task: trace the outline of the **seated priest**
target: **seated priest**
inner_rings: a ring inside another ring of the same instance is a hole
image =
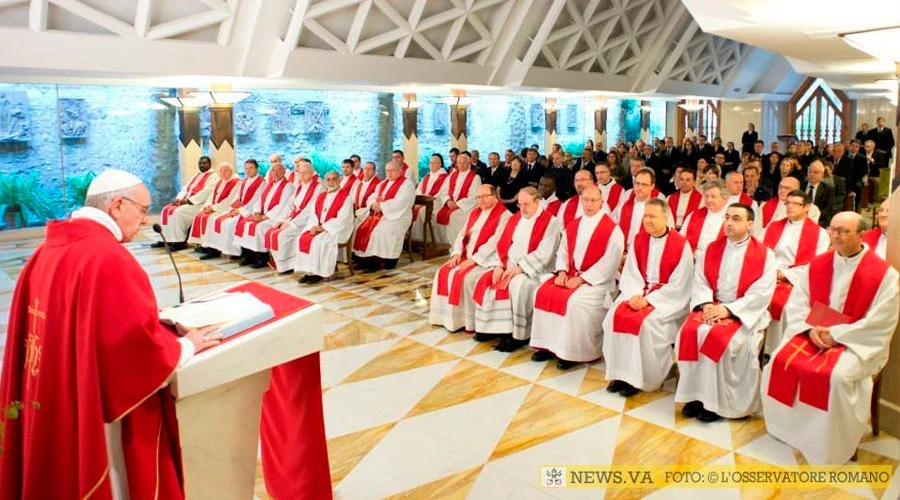
[[[685,221],[689,215],[703,206],[703,195],[700,191],[696,189],[696,179],[697,173],[694,169],[682,168],[676,172],[679,180],[678,185],[678,191],[668,196],[667,200],[674,222],[674,226],[678,231],[682,228]]]
[[[269,255],[265,243],[265,234],[275,223],[288,215],[290,211],[295,188],[285,177],[285,167],[280,163],[273,163],[268,173],[269,181],[256,204],[249,211],[247,217],[242,214],[235,227],[235,244],[241,247],[241,260],[240,265],[249,265],[256,269],[267,267]]]
[[[738,203],[728,207],[724,235],[697,252],[690,306],[692,310],[676,337],[677,361],[680,375],[675,396],[675,402],[684,403],[682,415],[710,423],[722,417],[735,419],[747,416],[759,410],[759,388],[760,366],[758,359],[763,333],[769,322],[768,307],[775,289],[776,271],[774,253],[750,234],[755,212],[748,205]]]
[[[661,200],[653,198],[646,202],[642,216],[643,230],[634,237],[634,242],[628,253],[619,283],[620,295],[604,319],[603,354],[606,376],[611,382],[607,389],[628,398],[641,391],[654,391],[661,386],[670,370],[674,359],[673,346],[678,329],[687,315],[693,274],[693,253],[685,238],[668,226],[668,204]]]
[[[450,333],[465,327],[469,333],[475,330],[475,305],[472,299],[473,293],[477,280],[493,260],[502,230],[511,214],[498,199],[499,192],[495,186],[486,184],[479,186],[476,197],[477,205],[470,213],[464,227],[457,237],[451,249],[449,261],[440,267],[434,278],[431,296],[429,320],[432,325],[443,325]]]
[[[876,216],[876,227],[868,231],[863,234],[863,242],[881,258],[886,259],[887,232],[890,203],[890,199],[885,199],[881,204],[878,212]]]
[[[354,189],[359,180],[360,180],[355,171],[355,166],[352,160],[348,159],[344,159],[341,166],[342,172],[342,176],[340,182],[340,189],[344,190],[348,195],[352,195]]]
[[[218,177],[211,169],[211,159],[207,156],[202,156],[198,162],[199,170],[179,192],[173,202],[162,209],[160,216],[160,224],[162,228],[162,234],[172,250],[181,250],[187,247],[188,232],[195,216],[202,208],[211,195],[213,189]],[[162,248],[164,244],[160,241],[151,245],[152,248]]]
[[[303,159],[296,168],[295,172],[297,180],[295,184],[295,192],[290,207],[290,211],[286,213],[269,228],[264,234],[264,244],[270,255],[270,260],[278,273],[285,273],[293,271],[297,250],[297,240],[311,217],[316,197],[325,190],[321,182],[313,177],[315,173],[311,163]]]
[[[257,203],[267,183],[259,173],[258,162],[254,159],[247,159],[244,164],[245,178],[241,180],[238,189],[238,196],[228,209],[216,213],[209,219],[207,231],[202,234],[201,244],[205,251],[199,260],[205,260],[215,258],[223,254],[234,256],[241,254],[241,247],[235,242],[234,233],[235,228],[241,216],[249,216],[251,208]]]
[[[401,175],[400,164],[392,161],[385,166],[386,179],[379,183],[374,197],[369,198],[369,214],[357,225],[353,243],[353,254],[361,269],[368,271],[394,268],[402,251],[404,239],[412,218],[412,207],[415,201],[415,185]]]
[[[409,165],[405,161],[405,153],[401,150],[394,150],[392,153],[392,161],[396,162],[400,166],[401,172],[401,176],[406,178],[412,182],[415,186],[416,179],[412,178]]]
[[[492,253],[483,266],[490,268],[479,277],[474,292],[476,340],[486,340],[499,335],[500,339],[497,349],[502,352],[511,352],[527,344],[531,336],[531,325],[533,314],[534,295],[540,283],[539,278],[550,271],[555,259],[559,238],[559,220],[551,214],[540,207],[540,196],[536,188],[530,186],[521,189],[517,195],[517,201],[520,211],[510,217],[500,233],[496,252]]]
[[[594,168],[594,172],[597,180],[597,185],[600,190],[609,213],[613,213],[623,199],[623,194],[625,190],[622,186],[613,179],[610,167],[607,162],[603,161],[597,163]]]
[[[801,266],[807,265],[813,257],[828,250],[830,242],[827,232],[808,217],[809,207],[813,206],[807,194],[799,189],[789,193],[785,202],[787,217],[769,224],[762,239],[763,243],[774,251],[777,268],[777,282],[773,298],[769,310],[772,321],[768,328],[766,336],[766,352],[771,352],[781,343],[782,331],[784,326],[783,315],[784,308],[787,302]]]
[[[779,183],[777,191],[777,196],[765,202],[761,205],[758,213],[761,219],[761,223],[754,229],[754,234],[762,238],[763,230],[773,222],[784,219],[787,215],[785,202],[787,201],[788,194],[794,191],[800,190],[800,181],[795,177],[790,176],[782,179]],[[821,212],[817,206],[811,203],[808,216],[814,222],[818,223]]]
[[[595,186],[593,179],[589,171],[584,170],[580,170],[574,173],[574,184],[575,195],[569,198],[562,203],[556,215],[561,221],[560,230],[564,231],[567,225],[583,215],[584,211],[584,205],[581,198],[582,191],[590,186]],[[603,214],[610,215],[611,213],[605,203],[600,209]],[[602,190],[600,195],[602,198]]]
[[[283,162],[283,158],[281,154],[276,153],[269,155],[269,168],[266,174],[266,181],[270,183],[272,180],[273,175],[272,172],[272,168],[276,165],[280,165],[285,168],[285,177],[290,183],[291,181],[287,177],[288,172],[286,167],[284,167]]]
[[[720,179],[712,179],[705,182],[702,187],[704,195],[704,206],[691,213],[686,219],[680,231],[686,238],[695,252],[704,248],[708,244],[724,235],[724,224],[727,209],[726,200],[727,192],[724,181]]]
[[[611,304],[616,285],[616,274],[625,249],[624,235],[605,210],[600,189],[591,183],[581,193],[580,198],[583,208],[583,215],[568,224],[562,234],[555,264],[555,274],[545,276],[535,295],[534,313],[530,345],[538,350],[532,355],[532,361],[544,361],[556,357],[558,369],[569,369],[577,363],[596,360],[601,356],[602,321]]]
[[[444,183],[438,198],[442,202],[442,206],[435,206],[434,225],[437,239],[439,243],[452,245],[468,218],[468,214],[476,205],[475,197],[481,182],[480,178],[471,166],[471,158],[468,152],[463,151],[457,155],[456,164],[456,170],[451,172]]]
[[[631,246],[635,236],[642,230],[642,222],[643,212],[646,202],[655,198],[665,202],[665,196],[655,189],[655,174],[652,169],[644,167],[633,176],[633,187],[623,193],[623,200],[612,215],[622,231],[625,238],[627,247]],[[671,227],[674,223],[669,219],[668,223]],[[666,213],[667,217],[672,217]]]
[[[448,176],[444,164],[443,157],[438,153],[433,153],[429,159],[429,171],[422,179],[416,189],[416,195],[427,196],[433,198],[433,208],[435,212],[443,203],[439,197],[445,182]],[[412,240],[423,241],[424,235],[423,233],[425,225],[425,211],[423,206],[419,205],[413,208]]]
[[[541,209],[548,212],[556,217],[559,217],[559,211],[563,203],[556,195],[556,178],[552,175],[545,175],[540,178],[537,187],[541,197],[540,203]]]
[[[368,213],[369,200],[374,196],[376,188],[381,181],[376,174],[376,167],[374,162],[366,162],[363,168],[363,177],[356,184],[351,192],[354,211],[356,211],[357,219],[361,221]]]
[[[869,421],[874,376],[884,368],[888,358],[890,342],[900,314],[900,296],[898,292],[898,273],[861,241],[865,225],[861,216],[854,212],[841,212],[834,216],[828,229],[833,249],[813,258],[809,265],[801,269],[785,311],[785,334],[781,344],[764,371],[761,389],[766,428],[771,435],[799,450],[808,462],[814,464],[842,464],[853,457]]]
[[[325,191],[319,192],[307,212],[304,228],[298,239],[292,240],[291,244],[296,246],[294,272],[306,273],[299,281],[303,284],[313,284],[321,281],[334,273],[338,257],[338,245],[345,242],[350,238],[354,224],[352,203],[347,192],[340,188],[340,179],[337,172],[331,171],[326,174],[324,179]]]
[[[240,179],[235,173],[234,168],[229,162],[222,162],[217,169],[218,178],[211,195],[193,220],[187,243],[191,245],[198,245],[196,252],[205,253],[207,249],[202,246],[202,237],[210,226],[210,219],[216,215],[228,209],[238,197]]]

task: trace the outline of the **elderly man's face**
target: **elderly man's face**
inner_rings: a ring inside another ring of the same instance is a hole
[[[123,237],[122,243],[132,242],[142,226],[148,224],[147,213],[150,209],[151,201],[150,193],[148,189],[145,185],[141,184],[132,189],[128,197],[118,197],[114,198],[108,212],[122,232]]]
[[[273,180],[277,182],[284,179],[285,173],[285,167],[280,163],[276,163],[271,166],[270,170]]]
[[[809,167],[808,172],[808,182],[812,184],[817,184],[821,182],[824,178],[824,167],[819,163],[815,163]]]
[[[595,186],[590,186],[583,191],[580,195],[580,198],[584,214],[587,216],[593,216],[601,211],[603,203],[603,199],[600,190]]]
[[[471,160],[469,156],[462,154],[457,157],[456,165],[458,169],[463,172],[468,171],[471,165]]]
[[[779,185],[778,190],[778,197],[781,202],[785,202],[787,200],[787,196],[791,191],[798,190],[800,186],[797,178],[789,177],[782,180]]]
[[[234,172],[233,168],[231,165],[223,163],[219,167],[217,172],[219,177],[224,180],[230,179]]]
[[[533,216],[537,211],[539,207],[539,200],[534,199],[527,191],[520,191],[517,195],[517,203],[524,217],[529,218]]]
[[[376,174],[375,165],[371,163],[366,163],[363,169],[364,173],[365,181],[369,181],[374,178]]]
[[[738,195],[743,192],[744,180],[742,175],[729,175],[726,180],[726,185],[730,195]]]
[[[340,186],[340,177],[337,173],[332,171],[325,175],[325,183],[326,189],[330,192],[337,190]]]
[[[401,169],[399,165],[391,161],[385,168],[385,173],[387,180],[392,181],[397,180],[401,175]]]
[[[664,210],[657,206],[653,205],[649,205],[645,207],[642,219],[642,223],[644,228],[650,235],[658,237],[665,233],[667,228],[667,219]]]
[[[299,179],[303,184],[307,184],[311,182],[314,176],[314,172],[310,164],[302,161],[296,171],[299,173]]]
[[[488,159],[489,157],[489,165],[491,168],[495,168],[499,167],[500,159],[498,154],[492,153],[490,153]]]
[[[708,188],[704,193],[704,202],[706,207],[713,212],[718,212],[725,206],[726,198],[719,188]]]
[[[829,234],[833,248],[841,255],[845,256],[849,256],[858,252],[861,246],[861,235],[858,229],[858,216],[855,217],[851,214],[843,212],[835,215],[832,219],[828,229]]]
[[[429,160],[429,166],[430,172],[437,172],[441,167],[441,163],[439,158],[434,156],[432,156]]]

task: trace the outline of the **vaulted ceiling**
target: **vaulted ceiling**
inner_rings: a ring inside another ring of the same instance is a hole
[[[0,79],[51,81],[124,81],[171,85],[226,79],[242,85],[368,88],[391,89],[463,86],[479,91],[582,91],[613,94],[684,95],[737,98],[788,95],[803,78],[781,55],[703,31],[681,0],[0,0]]]

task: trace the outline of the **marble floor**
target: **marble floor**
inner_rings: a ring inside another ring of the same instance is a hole
[[[869,489],[787,490],[738,489],[582,490],[539,489],[539,466],[547,464],[686,465],[804,464],[798,452],[768,436],[760,417],[706,424],[682,418],[673,398],[673,380],[661,390],[626,399],[605,392],[604,364],[600,362],[560,372],[553,363],[531,363],[528,348],[511,354],[494,352],[490,345],[476,343],[465,333],[451,334],[426,322],[432,276],[442,259],[411,263],[404,259],[396,270],[350,277],[342,266],[335,280],[312,286],[298,284],[295,277],[278,275],[270,270],[250,270],[224,258],[200,262],[190,250],[176,254],[188,299],[245,279],[256,280],[321,304],[325,309],[326,346],[322,358],[323,397],[334,497],[340,499],[394,498],[553,499],[586,498],[629,499],[633,498],[754,499],[760,498],[895,499],[900,497],[900,480],[886,490]],[[146,233],[128,245],[150,276],[161,306],[175,304],[178,286],[166,254],[147,247],[152,238]],[[3,344],[12,289],[24,261],[41,240],[36,239],[0,244],[0,340]],[[883,433],[878,437],[867,435],[858,452],[860,464],[889,465],[896,471],[900,457],[900,441]],[[260,499],[268,498],[260,474],[255,492]]]

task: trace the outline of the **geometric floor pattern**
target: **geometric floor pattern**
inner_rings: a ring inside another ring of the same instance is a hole
[[[660,390],[626,399],[607,392],[602,361],[560,372],[554,362],[532,363],[529,348],[509,354],[493,351],[491,345],[475,343],[465,332],[452,334],[427,322],[431,280],[442,259],[410,263],[405,258],[395,270],[349,277],[342,266],[336,279],[315,285],[299,285],[295,277],[279,275],[270,270],[252,270],[225,259],[199,261],[190,250],[176,254],[188,299],[242,280],[255,280],[323,305],[327,335],[322,360],[323,401],[335,499],[395,498],[552,499],[782,499],[900,499],[900,480],[887,489],[773,490],[752,489],[570,490],[539,489],[538,481],[541,464],[694,465],[804,464],[801,454],[767,435],[761,417],[707,424],[682,417],[673,396],[673,379]],[[149,231],[128,246],[149,273],[161,307],[176,303],[178,286],[166,254],[149,248]],[[41,240],[0,244],[0,342],[2,346],[14,282],[25,260]],[[868,433],[860,447],[859,464],[892,466],[896,473],[900,458],[900,441],[883,433],[877,438]],[[259,499],[269,498],[259,474],[255,493]]]

